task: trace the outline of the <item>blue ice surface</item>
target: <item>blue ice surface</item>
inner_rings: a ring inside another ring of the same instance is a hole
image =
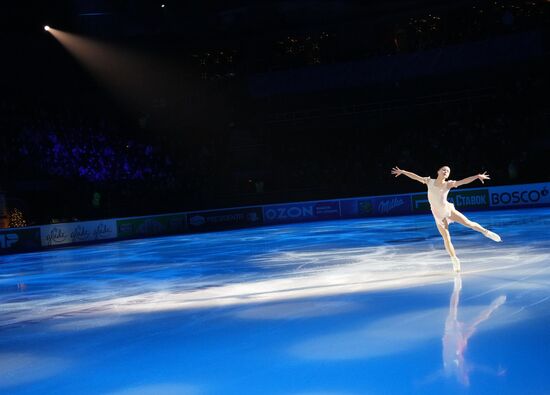
[[[0,257],[0,394],[200,394],[288,394],[292,395],[415,394],[550,394],[550,208],[468,213],[469,217],[503,236],[500,244],[456,223],[450,226],[453,243],[462,262],[462,275],[455,275],[431,216],[347,220],[275,226],[241,230],[137,240]]]

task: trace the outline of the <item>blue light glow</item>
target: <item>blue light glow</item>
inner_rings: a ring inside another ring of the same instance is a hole
[[[456,277],[431,216],[320,222],[138,240],[0,257],[0,372],[0,392],[14,394],[48,393],[69,394],[366,394],[542,394],[550,392],[548,375],[550,307],[550,208],[478,213],[469,213],[470,218],[498,232],[505,242],[495,243],[480,234],[453,224],[450,231],[464,271]]]

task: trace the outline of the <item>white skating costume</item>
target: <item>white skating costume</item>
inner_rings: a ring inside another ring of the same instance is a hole
[[[428,188],[428,198],[433,216],[438,224],[444,225],[445,218],[449,225],[452,221],[450,218],[452,210],[454,209],[454,205],[446,200],[449,192],[455,185],[455,181],[446,181],[443,185],[439,186],[435,185],[435,179],[431,179],[430,177],[425,177],[425,182]]]

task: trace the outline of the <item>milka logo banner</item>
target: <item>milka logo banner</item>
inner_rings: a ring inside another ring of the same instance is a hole
[[[117,237],[117,229],[115,220],[105,220],[103,221],[93,221],[70,223],[66,223],[42,226],[41,229],[41,240],[42,246],[48,246],[68,244],[98,240],[113,239]]]
[[[394,195],[388,196],[371,197],[355,199],[347,199],[341,201],[341,210],[343,219],[344,218],[380,216],[411,214],[411,195]]]
[[[316,202],[300,203],[268,206],[264,207],[264,219],[265,223],[275,223],[296,222],[329,219],[335,219],[340,217],[339,202],[337,201],[325,201],[321,202]]]
[[[550,205],[550,183],[540,183],[538,184],[533,184],[510,186],[494,187],[490,188],[490,203],[491,207],[503,207],[526,206]]]
[[[390,215],[407,214],[411,212],[411,201],[410,196],[392,196],[388,197],[378,197],[372,198],[372,202],[374,209],[374,215]]]

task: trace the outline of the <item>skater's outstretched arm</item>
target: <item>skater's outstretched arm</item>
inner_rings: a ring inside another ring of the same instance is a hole
[[[426,177],[422,177],[414,173],[400,169],[396,166],[391,170],[391,174],[393,174],[397,177],[403,174],[412,179],[420,182],[424,184],[426,184]]]
[[[455,187],[455,188],[472,182],[476,180],[480,180],[483,184],[485,180],[490,180],[490,176],[485,171],[483,174],[479,174],[456,181],[452,182],[451,183],[450,187]]]

